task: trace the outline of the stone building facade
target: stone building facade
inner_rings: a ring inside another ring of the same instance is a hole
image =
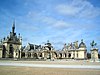
[[[42,46],[41,45],[37,45],[28,43],[28,45],[23,49],[22,54],[22,58],[28,58],[43,59],[86,59],[87,58],[86,54],[87,56],[87,52],[85,43],[83,41],[82,39],[81,42],[78,47],[78,42],[75,42],[73,45],[72,43],[67,45],[65,43],[63,49],[58,51],[59,50],[55,50],[51,43],[48,41],[47,42],[47,43]]]
[[[20,58],[31,59],[29,58],[34,59],[86,59],[87,57],[87,49],[85,44],[83,40],[82,39],[80,43],[78,43],[78,41],[77,41],[73,43],[64,44],[63,48],[60,50],[56,50],[50,42],[48,40],[44,45],[40,45],[32,44],[28,43],[25,47],[22,47],[22,38],[20,34],[17,36],[15,32],[15,23],[13,23],[12,30],[8,36],[6,38],[4,37],[2,41],[1,39],[0,48],[0,58]],[[91,50],[92,52],[92,56],[94,52],[95,53],[96,53],[97,56],[97,50]],[[93,55],[92,57],[94,58]],[[97,57],[96,55],[95,57]]]
[[[15,32],[15,23],[13,23],[12,29],[12,33],[11,31],[10,34],[8,36],[3,38],[3,40],[1,40],[0,47],[0,57],[3,58],[20,58],[21,54],[22,40],[22,38],[19,33],[18,37]]]

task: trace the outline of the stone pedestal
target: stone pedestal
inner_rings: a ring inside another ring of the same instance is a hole
[[[91,51],[91,60],[94,61],[98,61],[98,49],[96,48],[92,48]]]
[[[33,58],[33,53],[31,51],[31,58]]]

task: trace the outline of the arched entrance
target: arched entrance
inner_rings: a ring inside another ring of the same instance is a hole
[[[59,58],[62,58],[62,53],[58,54],[60,55]]]
[[[39,53],[39,57],[42,57],[42,53]]]
[[[9,58],[13,58],[13,46],[14,45],[10,44],[9,49]]]
[[[33,58],[37,59],[38,58],[37,53],[34,53],[33,56]]]
[[[54,57],[57,58],[57,54],[58,53],[54,52]]]
[[[69,59],[71,57],[71,53],[69,53],[68,55]]]
[[[23,52],[22,51],[21,58],[25,58],[25,53]]]
[[[31,53],[28,53],[28,58],[31,58]]]
[[[67,54],[65,53],[64,55],[66,59],[67,55]]]
[[[5,58],[6,54],[6,49],[4,45],[3,46],[2,57],[3,58]]]

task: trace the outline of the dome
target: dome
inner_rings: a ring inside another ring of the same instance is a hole
[[[86,46],[84,42],[83,43],[83,39],[82,38],[80,45],[79,43],[79,48],[86,48]]]
[[[48,46],[51,46],[51,43],[47,43]]]
[[[46,45],[51,46],[51,42],[50,44],[49,39],[46,44]]]

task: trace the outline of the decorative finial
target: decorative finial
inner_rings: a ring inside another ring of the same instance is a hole
[[[66,42],[64,45],[64,48],[66,48]]]
[[[66,45],[66,44],[67,43],[63,44]]]
[[[98,44],[94,42],[94,40],[89,44],[93,47],[92,48]]]
[[[81,39],[81,42],[83,42],[83,39]]]
[[[5,37],[2,39],[5,40]]]
[[[20,38],[20,33],[18,34],[19,36]]]

